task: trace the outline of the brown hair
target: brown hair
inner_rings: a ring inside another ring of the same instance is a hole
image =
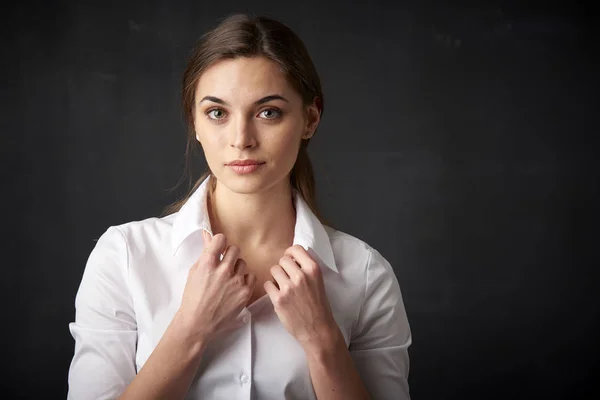
[[[242,57],[264,56],[276,62],[287,76],[289,81],[302,97],[305,106],[315,102],[322,116],[324,102],[320,79],[305,46],[299,37],[286,25],[270,18],[243,14],[234,14],[224,19],[217,27],[203,35],[190,55],[183,77],[182,88],[182,105],[188,129],[184,176],[189,175],[189,190],[181,199],[165,208],[162,215],[167,215],[178,211],[205,179],[210,175],[209,190],[213,191],[216,184],[214,176],[208,168],[192,187],[191,165],[193,153],[200,150],[200,146],[195,137],[194,124],[194,115],[195,92],[198,81],[203,72],[220,60]],[[302,140],[296,162],[290,174],[290,182],[293,188],[297,189],[321,223],[331,226],[321,215],[317,209],[315,181],[311,162],[306,151],[310,138]]]

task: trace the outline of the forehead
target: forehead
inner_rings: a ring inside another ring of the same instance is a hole
[[[227,101],[235,102],[254,101],[258,98],[275,93],[282,95],[289,99],[299,97],[293,89],[286,76],[277,63],[265,57],[238,57],[240,58],[222,60],[209,67],[201,76],[197,85],[196,94],[197,99],[207,95],[215,96]]]

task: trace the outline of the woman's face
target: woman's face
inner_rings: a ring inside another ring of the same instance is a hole
[[[199,79],[195,95],[194,123],[196,136],[202,147],[209,167],[219,183],[238,193],[253,193],[268,189],[278,184],[285,183],[296,160],[301,140],[311,136],[319,122],[319,112],[315,105],[305,108],[301,97],[293,88],[275,62],[263,57],[241,58],[223,60],[208,68]],[[264,163],[253,172],[242,174],[227,165],[236,160],[252,159]]]

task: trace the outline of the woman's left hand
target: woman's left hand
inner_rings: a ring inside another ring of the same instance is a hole
[[[265,281],[264,288],[274,305],[274,309],[285,328],[302,346],[306,350],[312,347],[325,344],[334,339],[339,332],[339,328],[334,318],[326,294],[321,269],[303,247],[298,244],[287,248],[278,265],[273,266],[270,271],[278,286],[272,281]]]

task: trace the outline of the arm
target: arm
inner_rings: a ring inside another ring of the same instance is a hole
[[[200,363],[201,357],[207,341],[203,340],[195,340],[189,337],[185,337],[178,333],[186,329],[177,326],[186,323],[178,313],[171,323],[156,347],[138,374],[118,400],[149,399],[184,399]]]
[[[354,326],[349,348],[350,354],[367,389],[372,398],[376,400],[384,399],[405,400],[410,400],[408,380],[409,368],[409,358],[408,349],[412,342],[412,336],[403,301],[400,286],[395,274],[390,264],[377,250],[370,248],[370,255],[367,267],[365,295],[356,324]]]
[[[135,360],[137,336],[137,326],[133,305],[128,286],[127,243],[118,228],[111,227],[100,237],[87,262],[75,302],[76,310],[75,322],[69,326],[75,342],[75,350],[68,374],[69,388],[68,399],[74,400],[91,399],[116,399],[122,394],[121,399],[181,399],[185,396],[199,363],[205,344],[203,338],[184,335],[187,322],[178,312],[157,346],[136,377]]]
[[[294,245],[285,250],[284,255],[270,270],[275,281],[267,280],[264,287],[273,304],[275,312],[287,331],[297,340],[305,351],[315,394],[320,400],[345,399],[367,399],[369,394],[375,400],[385,399],[404,400],[410,399],[407,380],[408,372],[408,348],[411,343],[411,334],[402,299],[399,284],[391,266],[376,250],[369,248],[369,256],[365,270],[366,280],[364,297],[353,329],[349,349],[345,347],[345,342],[336,323],[326,297],[321,268],[301,245]]]
[[[332,331],[331,335],[311,348],[305,348],[311,379],[316,396],[320,400],[365,400],[369,399],[366,389],[356,367],[355,366],[339,328]]]
[[[348,350],[342,335],[337,326],[329,330],[323,339],[305,348],[312,382],[318,399],[369,399],[369,394],[373,400],[385,399],[410,400],[408,381],[409,363],[408,348],[412,341],[411,333],[404,306],[398,281],[389,262],[376,249],[371,249],[366,270],[366,282],[364,298],[356,323],[353,327],[353,336]]]

